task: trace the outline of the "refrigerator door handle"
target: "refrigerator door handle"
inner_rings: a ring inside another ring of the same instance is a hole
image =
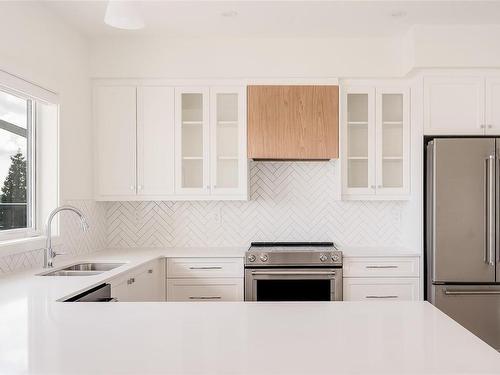
[[[486,178],[487,182],[486,203],[486,244],[485,257],[484,259],[487,264],[494,266],[495,252],[495,209],[494,205],[495,187],[495,175],[494,166],[495,156],[491,154],[486,160]]]
[[[500,290],[445,290],[444,293],[446,295],[500,295]]]

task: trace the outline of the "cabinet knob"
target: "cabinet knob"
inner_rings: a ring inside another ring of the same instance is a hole
[[[131,191],[135,190],[135,186],[134,185],[130,185],[130,190],[133,190]]]
[[[148,271],[149,274],[152,274],[153,272],[152,268],[151,270],[150,268]]]
[[[493,126],[494,125],[489,124],[488,127],[489,128],[491,129]]]
[[[371,185],[370,187],[371,189],[375,189],[377,187],[375,185]]]
[[[382,185],[377,185],[377,188],[382,188]]]
[[[142,190],[143,188],[143,186],[142,185],[138,185],[138,190]]]
[[[484,126],[486,125],[482,124],[481,123],[480,128],[484,129],[486,127]]]

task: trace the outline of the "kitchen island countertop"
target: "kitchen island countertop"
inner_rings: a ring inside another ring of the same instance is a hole
[[[500,374],[500,354],[427,302],[319,302],[255,303],[235,302],[179,303],[173,302],[69,303],[55,302],[58,298],[103,281],[123,271],[112,270],[112,274],[70,278],[33,276],[40,269],[0,278],[0,373],[61,374],[334,374]],[[128,261],[127,269],[164,255],[161,251],[142,252],[117,251],[90,254],[80,258],[87,260]],[[220,254],[230,254],[231,250],[221,250]]]

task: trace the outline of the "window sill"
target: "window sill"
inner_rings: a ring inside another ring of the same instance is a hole
[[[10,240],[0,241],[0,257],[22,253],[40,249],[44,249],[46,241],[46,236],[40,235],[40,236],[20,238]],[[56,246],[61,243],[59,236],[53,236],[52,239],[53,245]]]

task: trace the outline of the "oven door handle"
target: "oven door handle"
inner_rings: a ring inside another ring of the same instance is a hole
[[[251,274],[254,275],[314,275],[327,275],[331,276],[336,274],[336,272],[334,271],[252,271]]]

